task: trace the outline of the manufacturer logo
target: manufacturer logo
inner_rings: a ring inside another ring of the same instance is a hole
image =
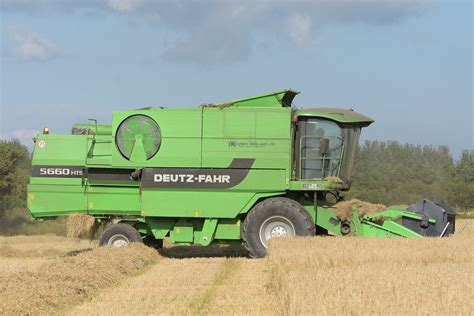
[[[142,188],[215,188],[224,189],[233,187],[241,183],[247,176],[250,171],[255,159],[241,158],[235,158],[231,163],[228,168],[144,168],[142,173],[141,182]]]
[[[154,182],[161,183],[230,183],[231,175],[226,175],[212,174],[214,175],[206,174],[201,174],[197,175],[193,174],[154,174]]]
[[[38,147],[41,148],[45,148],[46,146],[46,141],[44,140],[40,140],[38,143]]]

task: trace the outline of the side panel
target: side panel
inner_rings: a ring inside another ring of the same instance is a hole
[[[203,110],[202,167],[225,168],[236,158],[252,158],[256,160],[252,168],[273,169],[289,169],[291,152],[291,119],[291,109],[285,108],[243,108],[233,107],[227,108],[211,107]]]
[[[242,174],[243,169],[204,169],[174,169],[168,174],[163,171],[167,169],[153,169],[145,171],[142,180],[142,207],[146,216],[171,217],[222,218],[235,218],[239,213],[247,211],[246,206],[253,200],[256,195],[270,195],[283,194],[285,190],[285,170],[271,170],[249,169],[244,178],[233,185],[232,172],[236,170]],[[228,183],[214,182],[206,182],[206,177],[200,177],[206,173],[220,178],[212,177],[208,180],[219,179],[226,175],[230,176]],[[195,175],[189,183],[187,175]]]
[[[110,166],[112,158],[112,137],[109,135],[97,135],[93,137],[89,137],[88,141],[88,145],[87,164],[89,166],[97,165],[98,166]]]
[[[163,109],[119,112],[114,113],[112,136],[96,136],[95,141],[89,135],[40,135],[39,140],[44,139],[47,145],[35,150],[34,165],[65,165],[82,168],[84,174],[75,178],[31,177],[29,193],[34,193],[28,201],[33,214],[63,215],[72,212],[88,212],[95,215],[108,214],[139,215],[161,217],[216,218],[234,218],[247,211],[261,197],[285,194],[289,181],[291,146],[291,108],[240,108]],[[115,145],[115,130],[126,117],[137,114],[147,115],[158,123],[162,137],[160,149],[157,155],[144,163],[135,164],[122,157]],[[130,176],[136,168],[143,168],[143,177],[147,176],[147,169],[157,171],[162,177],[155,178],[155,174],[151,174],[151,183],[133,181]],[[197,181],[191,185],[181,178],[178,182],[176,175],[196,174]],[[238,175],[238,181],[226,183],[224,175]],[[212,175],[212,180],[208,181],[207,175]],[[243,163],[251,161],[250,166]]]
[[[194,109],[159,109],[135,111],[114,112],[113,120],[112,153],[112,167],[201,167],[201,142],[202,110],[200,107]],[[161,142],[159,150],[155,156],[143,163],[135,163],[130,161],[123,157],[117,148],[115,142],[116,132],[123,120],[132,115],[138,115],[138,114],[147,116],[153,119],[159,126],[161,134]]]
[[[30,181],[27,189],[28,193],[27,205],[33,217],[66,215],[75,212],[83,213],[87,212],[87,195],[83,186],[83,172],[87,151],[87,135],[60,135],[40,134],[36,140],[32,162],[32,167]]]
[[[197,210],[197,198],[198,194],[196,191],[189,189],[183,189],[179,190],[175,189],[162,189],[152,190],[148,189],[142,191],[141,198],[143,215],[146,216],[180,217],[194,217]]]
[[[87,135],[63,135],[39,134],[36,141],[34,149],[34,154],[32,160],[32,165],[43,165],[84,166],[86,158],[88,146],[87,143]]]
[[[140,215],[140,196],[138,187],[117,187],[95,186],[94,187],[88,186],[87,189],[87,205],[88,213],[99,215],[103,214],[126,215]]]
[[[87,213],[87,197],[84,188],[80,186],[62,185],[42,185],[30,184],[27,189],[28,191],[28,196],[27,201],[28,207],[33,217],[52,216],[58,216],[76,212],[79,213]]]
[[[240,231],[241,224],[240,219],[236,218],[238,219],[220,219],[216,228],[214,239],[233,240],[239,240],[241,237],[241,229]]]

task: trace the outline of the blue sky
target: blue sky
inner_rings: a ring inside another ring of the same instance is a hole
[[[471,1],[445,1],[411,0],[389,1],[173,1],[129,0],[1,0],[1,73],[0,82],[1,104],[0,138],[18,138],[28,144],[36,132],[48,125],[53,132],[68,133],[72,124],[94,118],[105,123],[110,122],[112,110],[131,109],[147,106],[194,106],[289,88],[301,91],[294,103],[301,107],[331,107],[353,108],[375,119],[376,123],[363,132],[363,139],[395,140],[405,143],[447,145],[456,156],[464,149],[473,149],[473,67],[473,6]]]

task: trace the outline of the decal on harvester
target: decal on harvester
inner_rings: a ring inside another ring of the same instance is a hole
[[[247,141],[239,141],[233,140],[228,142],[228,147],[250,148],[259,148],[276,147],[276,142],[256,141],[251,140]]]
[[[255,159],[234,159],[229,167],[216,169],[206,168],[195,169],[183,168],[147,168],[143,169],[142,180],[142,188],[151,188],[155,187],[160,188],[218,188],[222,189],[234,187],[243,181],[248,174]]]
[[[83,174],[83,167],[71,166],[32,166],[31,175],[33,177],[47,177],[68,178],[82,178]]]
[[[153,182],[158,183],[178,183],[176,182],[185,183],[230,183],[231,175],[219,175],[201,174],[197,175],[193,174],[183,174],[161,173],[155,173],[154,176]]]

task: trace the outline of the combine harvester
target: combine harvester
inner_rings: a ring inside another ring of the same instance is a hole
[[[252,258],[265,256],[269,238],[288,236],[311,236],[318,234],[394,237],[446,236],[454,232],[455,213],[439,203],[423,200],[407,208],[393,207],[375,214],[362,215],[357,207],[352,209],[352,216],[342,219],[326,201],[326,195],[331,194],[341,201],[340,192],[350,190],[352,166],[361,129],[370,125],[374,120],[354,111],[330,108],[298,109],[292,106],[292,100],[299,93],[291,90],[277,92],[219,104],[210,104],[195,108],[149,108],[113,112],[113,125],[75,124],[70,135],[53,135],[47,129],[35,139],[31,176],[28,188],[28,208],[35,219],[44,219],[76,213],[92,215],[99,221],[110,223],[100,237],[100,245],[122,246],[134,241],[161,247],[165,237],[178,244],[243,243]]]

